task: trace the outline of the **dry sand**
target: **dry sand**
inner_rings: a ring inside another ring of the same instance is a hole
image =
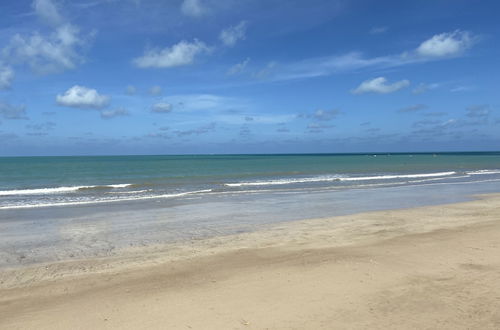
[[[277,225],[258,232],[192,242],[183,246],[166,246],[125,252],[121,258],[84,260],[23,268],[0,273],[0,329],[500,329],[500,195],[490,195],[471,202],[421,208],[365,213],[327,219],[315,219]]]

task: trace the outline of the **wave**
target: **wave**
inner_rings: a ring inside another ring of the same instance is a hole
[[[171,198],[179,197],[196,194],[207,193],[212,192],[212,189],[208,189],[204,190],[201,190],[184,192],[168,194],[155,195],[143,196],[139,196],[124,198],[111,198],[94,200],[76,201],[46,203],[30,204],[14,205],[0,206],[0,209],[12,209],[35,208],[45,207],[62,206],[73,206],[91,204],[97,204],[117,202],[131,201],[152,199]]]
[[[275,180],[257,181],[248,182],[230,183],[226,183],[225,186],[231,187],[254,186],[277,185],[291,184],[298,183],[321,182],[348,181],[360,181],[383,180],[395,179],[404,178],[416,178],[439,177],[450,176],[458,173],[452,171],[447,172],[428,173],[420,174],[391,175],[369,176],[352,177],[334,176],[322,176],[302,178],[279,179]]]
[[[151,191],[151,189],[144,189],[146,190],[141,190],[123,191],[117,191],[109,192],[109,194],[136,194],[143,193]]]
[[[75,192],[80,190],[99,189],[108,189],[125,188],[130,186],[130,184],[114,184],[110,185],[104,185],[82,186],[73,186],[46,188],[28,189],[6,190],[0,191],[0,196],[28,195],[54,194],[60,193],[64,193]]]
[[[479,170],[475,171],[467,172],[467,174],[472,175],[481,175],[496,174],[500,174],[500,170],[495,169],[493,170]]]
[[[297,183],[318,182],[325,181],[323,182],[332,181],[339,181],[341,177],[339,176],[317,176],[319,177],[301,178],[279,179],[275,180],[259,181],[248,182],[230,183],[226,183],[223,185],[230,187],[250,186],[271,185],[280,185]]]
[[[396,179],[403,178],[418,178],[437,177],[441,177],[450,176],[456,174],[457,174],[457,172],[451,171],[447,172],[442,172],[432,173],[418,174],[396,175],[369,176],[365,177],[353,177],[341,178],[340,181],[359,181],[380,180]]]

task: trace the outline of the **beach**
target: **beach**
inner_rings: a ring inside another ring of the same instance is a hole
[[[500,325],[500,285],[498,281],[500,273],[500,194],[478,195],[471,201],[441,205],[358,213],[330,218],[312,219],[274,224],[256,231],[133,249],[119,256],[91,258],[33,265],[3,270],[0,276],[0,328],[13,329],[333,329],[498,329]]]

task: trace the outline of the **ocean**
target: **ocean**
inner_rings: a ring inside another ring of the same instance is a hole
[[[251,231],[282,222],[350,214],[359,212],[442,204],[469,200],[478,194],[500,192],[500,152],[495,152],[474,153],[324,154],[296,155],[196,155],[174,156],[32,157],[0,158],[0,268],[20,266],[34,263],[101,256],[114,256],[129,248],[171,243]]]
[[[321,154],[299,155],[197,155],[173,156],[34,157],[0,158],[0,209],[25,208],[120,202],[151,199],[173,199],[193,195],[232,193],[242,193],[261,190],[348,189],[371,186],[410,185],[425,184],[431,182],[448,182],[498,179],[500,174],[500,152],[486,153],[387,154]]]

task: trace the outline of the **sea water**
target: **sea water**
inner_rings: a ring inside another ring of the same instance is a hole
[[[347,214],[356,212],[437,204],[467,200],[472,194],[500,192],[500,153],[458,153],[406,154],[262,155],[124,156],[102,157],[34,157],[0,158],[0,267],[80,257],[112,255],[124,248],[157,244],[256,230],[264,225],[285,221]]]

